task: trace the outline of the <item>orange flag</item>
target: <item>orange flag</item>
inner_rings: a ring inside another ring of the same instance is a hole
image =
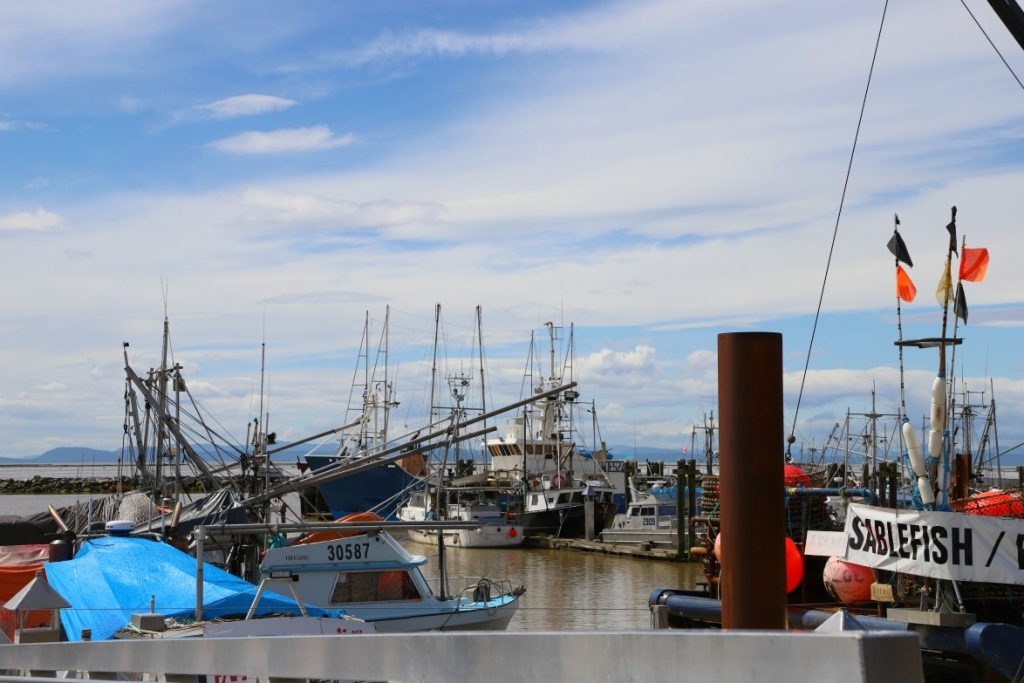
[[[965,280],[979,282],[983,280],[986,274],[989,261],[989,254],[987,248],[964,248],[960,261],[959,276],[960,280]]]
[[[916,288],[906,272],[901,266],[897,266],[896,277],[896,286],[897,296],[908,303],[914,300],[917,292]]]

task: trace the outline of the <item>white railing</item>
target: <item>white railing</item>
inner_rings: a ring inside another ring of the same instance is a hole
[[[560,682],[706,680],[830,683],[897,681],[911,683],[923,681],[917,636],[908,633],[874,632],[811,633],[696,631],[536,632],[444,633],[105,641],[72,643],[0,645],[0,678],[0,682],[28,683],[28,679],[96,679],[186,681],[197,675],[230,679],[276,683],[281,679],[338,679],[384,681],[486,681],[496,683],[547,680]]]

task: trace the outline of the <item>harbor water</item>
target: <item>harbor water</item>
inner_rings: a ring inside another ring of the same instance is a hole
[[[651,624],[646,600],[653,589],[659,587],[693,587],[703,576],[699,564],[648,560],[590,552],[525,548],[503,549],[478,549],[448,548],[446,553],[449,590],[455,591],[468,583],[459,577],[486,577],[494,579],[507,579],[527,587],[508,629],[520,631],[549,630],[586,630],[647,629]],[[70,494],[49,494],[45,495],[0,495],[0,515],[29,515],[45,511],[47,505],[61,507],[88,500],[91,496]],[[425,556],[429,559],[423,573],[429,578],[437,577],[437,548],[405,540],[404,544],[411,553]]]

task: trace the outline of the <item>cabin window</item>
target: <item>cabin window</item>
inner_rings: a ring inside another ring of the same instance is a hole
[[[630,509],[630,516],[639,516],[641,511],[639,507],[634,507]]]
[[[421,596],[408,572],[401,570],[386,571],[340,572],[331,595],[331,603],[335,604],[406,600],[419,600]]]
[[[539,503],[539,495],[537,494],[532,494],[531,497],[531,505],[538,505]]]
[[[571,497],[573,502],[579,503],[583,502],[583,497],[582,492],[574,492]]]
[[[645,507],[641,508],[641,516],[655,516],[655,509],[652,505],[652,507]]]

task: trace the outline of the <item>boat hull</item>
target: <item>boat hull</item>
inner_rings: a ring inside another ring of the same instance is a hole
[[[521,546],[526,536],[522,527],[518,525],[506,525],[500,526],[484,525],[476,529],[468,529],[444,531],[444,539],[446,547],[479,548],[505,548]],[[411,541],[428,545],[438,545],[438,532],[434,530],[420,530],[411,529],[407,532]]]
[[[543,535],[564,538],[583,538],[585,534],[585,509],[583,504],[532,511],[525,511],[518,514],[517,520],[522,526],[526,536],[538,536]],[[616,511],[614,503],[598,505],[595,511],[595,534],[599,534],[614,518]]]
[[[642,545],[649,544],[653,547],[675,549],[678,543],[678,536],[676,531],[648,531],[624,529],[607,529],[602,532],[601,537],[602,542],[613,544],[627,544]]]
[[[493,600],[486,604],[475,603],[448,611],[406,616],[373,616],[369,614],[359,615],[359,608],[347,608],[348,612],[371,623],[378,633],[418,632],[423,631],[496,631],[505,630],[518,608],[518,595],[504,600]]]
[[[386,519],[393,518],[401,499],[400,493],[410,488],[423,480],[410,474],[395,463],[386,463],[370,469],[320,484],[319,490],[334,519],[338,519],[352,513],[373,510]],[[335,463],[337,459],[332,456],[316,455],[306,455],[306,460],[312,470],[317,471]]]

